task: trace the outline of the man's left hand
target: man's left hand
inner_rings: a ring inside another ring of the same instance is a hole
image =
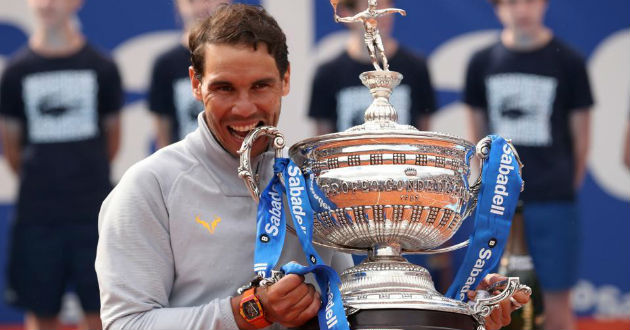
[[[530,295],[526,292],[522,291],[518,291],[512,296],[516,303],[516,304],[511,301],[511,299],[506,299],[500,302],[498,307],[493,310],[490,315],[485,318],[485,326],[487,330],[499,329],[504,326],[508,325],[511,321],[511,313],[530,301]],[[488,274],[478,286],[477,290],[485,290],[495,283],[507,279],[506,277],[498,274]],[[476,295],[476,291],[469,291],[468,294],[469,299],[474,299]],[[494,295],[501,293],[500,291],[496,290],[490,293]]]

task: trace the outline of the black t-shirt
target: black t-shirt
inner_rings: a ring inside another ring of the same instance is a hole
[[[171,119],[172,127],[171,137],[173,142],[179,141],[187,134],[193,131],[197,128],[197,116],[203,109],[203,104],[193,97],[188,71],[190,64],[190,51],[182,45],[178,45],[159,56],[154,64],[152,73],[151,84],[149,92],[149,109],[156,114],[167,117]]]
[[[312,87],[309,111],[309,116],[313,118],[330,120],[335,123],[337,131],[343,131],[353,126],[364,123],[364,113],[373,100],[367,88],[361,83],[359,76],[362,72],[375,70],[371,63],[361,63],[351,58],[347,52],[344,52],[332,60],[319,66],[316,72]],[[394,55],[388,59],[390,70],[401,73],[404,77],[400,85],[394,89],[390,101],[397,111],[399,123],[415,125],[415,120],[422,115],[428,115],[435,111],[435,97],[426,63],[423,58],[400,46]]]
[[[570,128],[570,116],[573,111],[590,108],[594,103],[584,61],[580,55],[560,41],[554,38],[545,46],[534,51],[524,52],[509,50],[500,42],[480,51],[473,56],[469,64],[467,74],[464,101],[473,107],[483,109],[487,116],[491,132],[512,140],[524,164],[523,175],[525,182],[525,189],[521,196],[524,201],[539,201],[572,200],[574,196],[573,180],[574,174],[573,141]]]
[[[19,51],[9,62],[0,81],[0,114],[23,122],[22,164],[16,216],[18,221],[33,223],[89,222],[96,221],[101,203],[111,189],[110,174],[106,142],[103,130],[103,118],[120,110],[123,100],[120,76],[114,62],[102,55],[89,45],[85,46],[71,56],[50,58],[40,56],[27,47]]]

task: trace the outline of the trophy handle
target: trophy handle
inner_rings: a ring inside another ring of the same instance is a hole
[[[260,196],[260,189],[258,186],[258,174],[254,174],[251,164],[251,158],[250,151],[258,138],[262,136],[268,136],[273,137],[273,147],[275,150],[275,158],[281,158],[283,149],[285,145],[285,139],[282,133],[274,126],[261,126],[251,131],[245,138],[240,148],[237,153],[240,155],[240,161],[238,169],[238,176],[243,179],[253,199],[258,203]]]
[[[470,191],[472,199],[468,204],[463,216],[464,219],[468,217],[476,207],[478,202],[478,195],[481,188],[481,183],[482,179],[483,171],[482,171],[484,163],[487,159],[490,153],[490,149],[492,141],[489,137],[485,137],[479,141],[476,145],[476,150],[475,155],[481,160],[480,167],[480,171],[478,177],[470,188]]]
[[[491,293],[485,290],[479,290],[475,299],[469,303],[469,307],[471,314],[479,324],[477,330],[485,330],[485,319],[492,311],[494,309],[499,306],[500,302],[506,299],[512,299],[513,294],[520,290],[531,294],[532,291],[530,287],[524,284],[520,284],[520,281],[518,277],[509,277],[506,282],[507,282],[504,290],[497,295],[491,295]]]

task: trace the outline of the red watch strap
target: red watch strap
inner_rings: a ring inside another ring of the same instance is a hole
[[[261,329],[270,326],[272,323],[268,321],[265,317],[263,308],[258,298],[255,294],[255,286],[243,292],[243,297],[240,302],[239,311],[241,315],[248,323],[252,325],[257,329]],[[245,314],[243,310],[243,304],[250,300],[254,301],[258,307],[260,314],[258,317],[252,319],[248,319]]]

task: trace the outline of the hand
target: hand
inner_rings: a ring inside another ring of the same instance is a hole
[[[525,304],[529,302],[530,298],[529,294],[523,291],[516,291],[512,297],[515,302],[510,301],[513,299],[506,299],[500,302],[498,307],[493,310],[490,315],[485,318],[486,323],[485,326],[487,330],[499,329],[504,326],[508,325],[511,321],[511,313]],[[488,274],[479,285],[477,289],[480,290],[484,290],[490,287],[494,283],[508,279],[500,274]],[[469,299],[474,299],[476,295],[476,291],[469,291],[468,294]],[[490,293],[494,295],[501,293],[497,290]]]
[[[314,317],[317,313],[321,304],[320,295],[311,284],[304,283],[304,277],[295,274],[291,274],[283,277],[280,281],[270,286],[257,288],[256,293],[263,307],[266,318],[269,322],[277,322],[288,328],[299,327]]]

